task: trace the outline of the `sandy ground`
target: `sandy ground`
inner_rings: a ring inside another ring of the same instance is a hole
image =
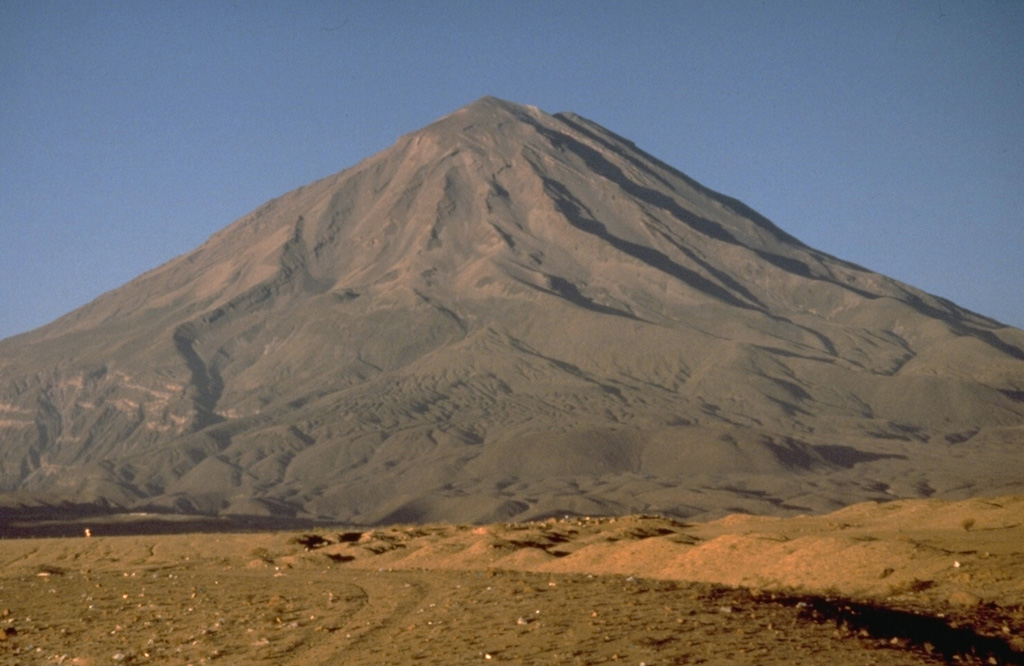
[[[1024,663],[1024,500],[1023,496],[958,502],[915,501],[857,505],[829,515],[781,519],[735,516],[705,524],[684,524],[658,517],[572,518],[527,524],[398,526],[372,530],[321,529],[307,532],[106,536],[98,526],[92,538],[0,540],[0,662],[7,664],[211,663],[236,664],[480,664],[825,664]]]

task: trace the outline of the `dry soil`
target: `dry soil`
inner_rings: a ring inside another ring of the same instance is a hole
[[[1024,663],[1024,496],[950,503],[914,501],[858,505],[830,515],[780,519],[734,516],[706,524],[685,524],[659,517],[601,518],[570,517],[546,522],[479,526],[427,525],[244,534],[106,535],[115,524],[93,526],[93,537],[0,540],[0,661],[6,664],[341,664],[831,664]]]

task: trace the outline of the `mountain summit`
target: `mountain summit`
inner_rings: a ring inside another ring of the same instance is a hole
[[[719,515],[728,511],[819,511],[866,499],[934,495],[952,497],[1020,489],[1024,420],[1024,333],[893,280],[810,248],[734,199],[713,192],[591,121],[486,97],[440,119],[351,168],[272,200],[210,238],[206,243],[40,329],[0,342],[0,489],[9,501],[98,502],[134,510],[317,517],[352,523],[526,519],[568,513],[657,512],[680,516]]]

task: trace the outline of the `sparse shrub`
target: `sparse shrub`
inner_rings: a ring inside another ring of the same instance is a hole
[[[273,563],[273,558],[270,552],[264,547],[258,547],[253,549],[250,553],[251,556],[255,558],[263,561],[269,563]]]
[[[291,537],[288,541],[289,544],[302,546],[308,551],[328,545],[332,542],[318,534],[302,534]]]

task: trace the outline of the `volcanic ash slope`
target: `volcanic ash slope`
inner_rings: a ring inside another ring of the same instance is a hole
[[[350,169],[274,199],[212,237],[207,243],[38,330],[0,342],[0,488],[12,503],[29,497],[211,513],[315,516],[353,523],[526,519],[566,513],[660,512],[679,516],[820,511],[862,500],[935,495],[948,498],[1020,490],[1024,415],[1024,333],[806,246],[739,202],[711,191],[587,119],[484,98],[410,135]]]

